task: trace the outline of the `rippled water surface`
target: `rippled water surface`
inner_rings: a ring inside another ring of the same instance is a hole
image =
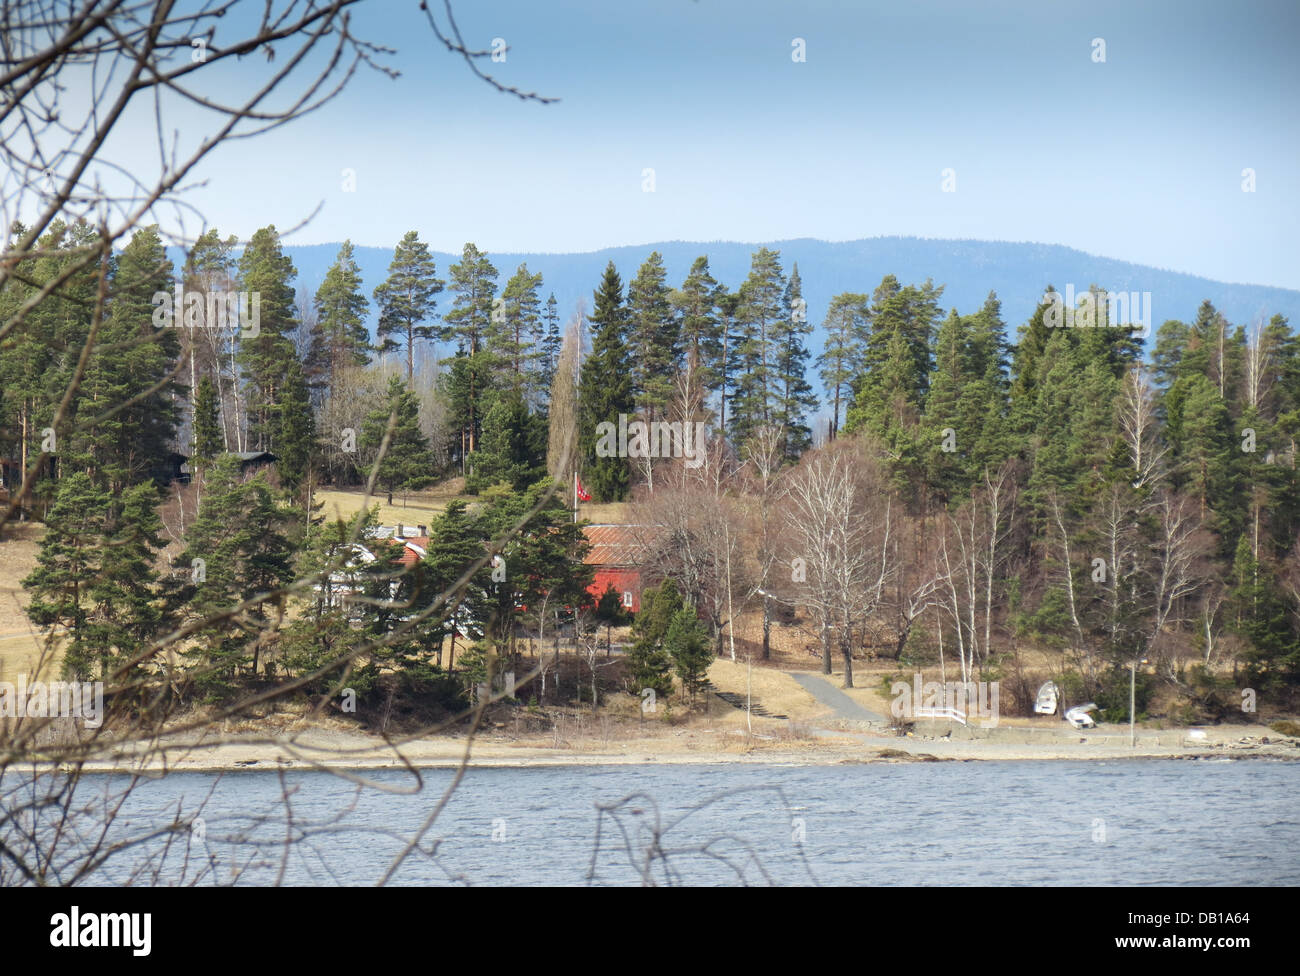
[[[1020,885],[1300,885],[1300,763],[1253,761],[1118,761],[1114,762],[956,762],[828,766],[680,765],[477,769],[469,771],[429,833],[423,850],[412,853],[392,879],[397,885],[447,883],[553,885],[638,883],[646,876],[660,884]],[[176,881],[183,865],[187,884],[202,863],[211,866],[198,883],[267,884],[281,876],[289,884],[374,884],[404,844],[426,819],[453,773],[426,770],[421,792],[402,794],[416,786],[411,774],[388,771],[366,774],[375,786],[361,789],[331,774],[251,771],[220,775],[177,773],[134,790],[113,830],[121,835],[201,813],[203,821],[186,860],[176,844],[162,862],[162,878]],[[121,882],[132,863],[125,857],[104,868],[99,883]],[[122,779],[103,777],[95,788],[103,795],[125,784]],[[154,842],[130,856],[159,855]],[[630,797],[627,803],[603,815],[597,809]],[[286,830],[298,838],[283,859]]]

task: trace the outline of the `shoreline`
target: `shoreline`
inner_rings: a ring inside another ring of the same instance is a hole
[[[1193,745],[1138,741],[1136,748],[1099,741],[1024,742],[890,735],[819,729],[815,738],[795,742],[749,736],[737,742],[734,733],[718,732],[594,743],[588,748],[487,736],[476,739],[466,764],[468,769],[673,765],[823,766],[931,762],[1103,762],[1135,759],[1204,761],[1269,760],[1300,763],[1300,742],[1277,736],[1238,735],[1231,741],[1197,742]],[[216,773],[317,770],[340,773],[406,769],[419,770],[457,769],[465,760],[464,737],[435,737],[388,744],[368,736],[325,729],[314,729],[280,738],[231,738],[207,742],[155,742],[133,759],[128,753],[83,763],[81,770],[88,773],[163,775],[176,772]]]

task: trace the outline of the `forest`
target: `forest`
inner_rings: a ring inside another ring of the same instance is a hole
[[[414,230],[397,242],[385,281],[363,282],[347,241],[314,295],[304,290],[273,226],[242,242],[207,230],[174,265],[156,227],[139,228],[119,252],[104,248],[90,225],[56,222],[12,269],[0,300],[0,451],[5,466],[0,532],[26,518],[45,523],[36,565],[24,579],[31,622],[62,636],[64,675],[118,680],[141,709],[158,695],[218,702],[276,676],[320,694],[389,680],[452,706],[513,666],[522,634],[553,640],[558,675],[559,636],[629,623],[614,599],[592,600],[575,478],[595,504],[624,502],[650,589],[632,626],[626,684],[696,697],[709,656],[736,653],[735,621],[748,612],[762,619],[758,659],[770,658],[772,629],[798,623],[814,636],[822,669],[852,685],[855,657],[941,665],[966,680],[1002,679],[1004,707],[1026,709],[1043,670],[1026,665],[1021,652],[1048,654],[1053,678],[1109,710],[1126,710],[1130,665],[1142,662],[1140,700],[1188,722],[1293,706],[1300,679],[1300,533],[1295,446],[1300,423],[1300,341],[1284,317],[1230,324],[1207,299],[1189,322],[1166,320],[1149,339],[1107,319],[1102,285],[1077,289],[1098,315],[1088,326],[1058,327],[1054,285],[1028,321],[1008,324],[993,292],[979,309],[944,309],[942,284],[884,279],[835,296],[823,316],[819,350],[797,267],[761,246],[743,282],[718,283],[702,254],[680,284],[669,283],[661,256],[652,252],[626,282],[611,262],[586,303],[562,313],[539,275],[521,264],[507,279],[473,243],[444,271]],[[351,556],[378,528],[375,508],[333,518],[315,496],[324,488],[365,488],[389,500],[450,482],[459,492],[427,529],[428,551],[410,566],[391,545],[361,566]],[[705,430],[689,458],[599,449],[600,432],[629,418]],[[525,696],[546,700],[546,667]],[[264,451],[275,463],[252,471],[247,459]],[[153,651],[165,643],[180,655],[163,663]],[[591,698],[601,697],[592,658]]]

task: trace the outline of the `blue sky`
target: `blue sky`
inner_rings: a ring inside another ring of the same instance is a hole
[[[1295,229],[1300,212],[1300,5],[1292,0],[1243,2],[871,2],[716,0],[620,0],[613,2],[478,0],[455,8],[467,42],[487,47],[499,36],[511,46],[505,63],[484,65],[505,81],[562,99],[555,105],[528,104],[492,91],[437,46],[413,1],[381,0],[355,15],[355,32],[397,48],[398,81],[364,72],[335,103],[283,130],[222,148],[201,171],[208,183],[190,197],[213,225],[244,237],[266,222],[290,227],[322,204],[317,217],[290,240],[390,246],[412,227],[436,248],[456,252],[467,239],[490,251],[569,251],[664,240],[853,239],[883,235],[1040,241],[1223,280],[1300,288]],[[793,38],[806,40],[806,63],[791,60]],[[955,170],[956,192],[941,192],[942,170]],[[1242,192],[1242,169],[1256,172],[1256,192]],[[356,172],[356,192],[340,188],[345,167]],[[1094,37],[1105,39],[1105,63],[1093,61]],[[655,170],[655,192],[642,190],[646,168]]]

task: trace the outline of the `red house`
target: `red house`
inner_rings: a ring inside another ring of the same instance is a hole
[[[597,600],[611,584],[621,596],[625,608],[634,612],[640,611],[642,583],[640,565],[641,545],[636,532],[639,526],[622,524],[597,524],[584,527],[584,534],[591,547],[583,562],[594,567],[594,580],[588,591]]]

